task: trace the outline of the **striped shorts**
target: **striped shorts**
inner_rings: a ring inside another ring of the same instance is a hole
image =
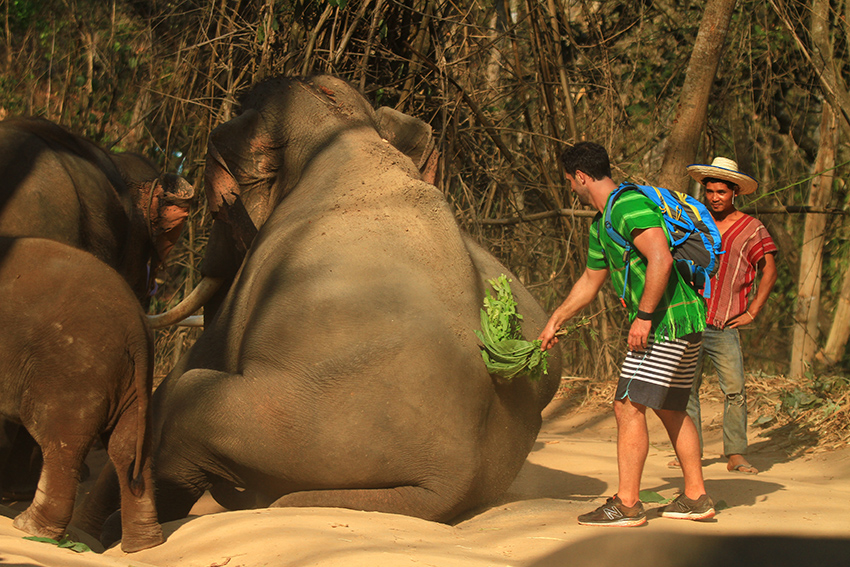
[[[622,366],[615,399],[620,400],[627,398],[633,402],[653,409],[685,411],[691,391],[701,344],[701,333],[693,333],[672,341],[654,342],[651,336],[647,348],[642,351],[629,351]]]

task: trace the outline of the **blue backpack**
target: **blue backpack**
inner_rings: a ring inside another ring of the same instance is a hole
[[[604,221],[606,232],[613,241],[625,249],[625,281],[620,300],[624,304],[630,262],[629,257],[634,245],[614,229],[610,219],[612,206],[617,197],[625,190],[638,190],[660,208],[665,223],[665,229],[677,269],[685,281],[706,298],[710,298],[711,294],[710,280],[718,268],[718,256],[723,253],[720,233],[708,209],[699,201],[688,195],[663,188],[641,185],[625,182],[611,193],[606,207]]]

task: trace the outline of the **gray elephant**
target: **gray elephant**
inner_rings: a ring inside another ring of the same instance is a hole
[[[10,118],[0,122],[0,235],[49,238],[87,251],[121,273],[145,308],[149,300],[148,294],[159,263],[165,258],[178,238],[187,217],[194,189],[185,179],[173,174],[160,174],[149,160],[139,155],[107,152],[89,140],[71,133],[53,122],[37,118]]]
[[[149,160],[137,154],[107,152],[89,140],[71,133],[53,122],[37,118],[10,118],[0,122],[0,235],[39,237],[55,240],[87,251],[121,273],[145,308],[149,302],[149,293],[159,263],[164,260],[178,238],[187,217],[194,189],[184,178],[170,174],[161,175]],[[0,475],[4,496],[23,499],[32,497],[40,466],[40,456],[33,441],[21,432],[9,460],[9,466]]]
[[[422,179],[422,169],[433,172],[434,154],[429,125],[384,107],[376,113],[359,93],[338,78],[322,76],[305,79],[276,78],[255,86],[242,103],[240,115],[212,131],[206,170],[206,192],[216,220],[205,255],[203,271],[228,283],[216,309],[204,308],[208,323],[202,335],[154,394],[154,461],[158,510],[163,521],[184,517],[206,489],[228,502],[243,488],[261,505],[338,507],[403,514],[444,522],[493,500],[507,489],[527,457],[541,425],[541,411],[556,392],[562,370],[557,350],[552,355],[548,374],[536,382],[518,378],[505,384],[488,375],[475,334],[488,280],[509,270],[461,232],[442,193]],[[547,316],[514,277],[514,290],[527,337],[534,337]]]
[[[102,433],[120,485],[124,551],[131,552],[151,547],[164,541],[156,513],[150,457],[150,403],[153,367],[153,343],[144,312],[131,289],[117,272],[90,254],[64,244],[44,239],[0,237],[0,326],[7,331],[0,333],[0,413],[5,425],[0,430],[0,465],[4,463],[21,424],[42,449],[44,459],[38,491],[29,507],[15,518],[14,526],[32,535],[60,539],[72,517],[80,470],[92,444]]]

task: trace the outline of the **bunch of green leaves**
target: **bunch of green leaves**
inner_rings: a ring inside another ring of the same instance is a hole
[[[85,544],[80,542],[76,542],[72,540],[66,535],[60,540],[44,537],[24,537],[23,539],[44,543],[55,545],[61,548],[69,549],[77,553],[89,552],[92,550]]]
[[[497,278],[488,280],[496,296],[491,295],[489,290],[485,290],[484,307],[480,312],[481,322],[481,330],[474,330],[482,344],[482,357],[490,374],[508,381],[519,375],[525,375],[532,381],[539,380],[543,374],[548,374],[548,353],[541,350],[541,340],[527,341],[522,337],[520,322],[523,318],[516,310],[517,306],[507,277],[503,274]]]

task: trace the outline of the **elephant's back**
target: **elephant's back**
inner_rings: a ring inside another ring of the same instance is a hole
[[[37,387],[70,392],[84,388],[86,384],[126,385],[132,378],[133,363],[130,359],[140,348],[146,354],[151,345],[142,309],[129,287],[117,272],[86,252],[48,239],[0,237],[0,325],[15,331],[0,336],[0,350],[4,355],[0,363],[0,375],[17,377],[32,390],[27,395],[37,395]]]
[[[0,235],[8,236],[45,238],[90,251],[103,261],[111,265],[117,265],[119,247],[123,245],[128,219],[115,187],[114,183],[124,183],[105,154],[102,161],[91,152],[100,151],[90,143],[71,144],[78,138],[60,129],[64,141],[52,143],[43,136],[21,127],[30,123],[23,121],[12,121],[13,125],[0,121],[0,224]],[[47,123],[55,129],[60,127]]]

